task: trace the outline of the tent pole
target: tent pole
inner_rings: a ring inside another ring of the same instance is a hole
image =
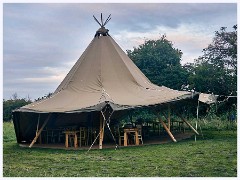
[[[163,111],[162,114],[167,121],[168,122],[167,126],[168,124],[168,129],[171,130],[171,120],[170,109],[170,105],[168,105],[168,115],[166,115]]]
[[[104,138],[104,134],[105,124],[106,122],[104,118],[103,117],[102,115],[102,142]]]
[[[198,135],[200,134],[193,128],[191,124],[186,121],[178,112],[177,114],[182,120],[184,122]]]
[[[199,114],[199,101],[198,99],[197,112],[197,116],[196,125],[196,129],[197,131],[197,126]],[[196,134],[195,133],[195,143],[197,139]]]
[[[166,125],[160,117],[159,118],[159,119],[164,128],[167,132],[171,138],[174,142],[178,142],[176,140]]]
[[[159,115],[159,113],[155,111],[153,111],[154,113],[157,117],[163,126],[165,130],[166,130],[168,134],[174,142],[178,142],[177,141],[174,137],[171,132],[167,127],[167,126],[163,121]]]
[[[198,121],[199,111],[199,101],[198,99],[197,111],[197,119]]]
[[[102,114],[100,112],[100,130],[99,143],[99,149],[102,149],[102,144],[104,136],[104,127],[105,123],[104,125]]]
[[[164,128],[167,132],[171,138],[174,142],[178,142],[176,140],[169,129],[168,128],[159,115],[159,113],[156,113],[157,117],[163,126]]]
[[[44,122],[42,126],[38,132],[36,134],[35,138],[34,138],[29,146],[30,149],[35,143],[37,139],[46,125],[49,120],[51,116],[51,114],[49,114],[47,118]]]
[[[197,122],[196,120],[196,131],[197,129],[198,125],[197,127],[198,123],[197,125],[198,120]],[[196,133],[195,136],[195,143],[197,139]]]

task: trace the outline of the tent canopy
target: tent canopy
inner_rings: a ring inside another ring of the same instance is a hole
[[[149,80],[139,69],[119,46],[111,36],[100,36],[94,38],[82,55],[61,83],[55,91],[49,98],[32,103],[21,108],[17,111],[32,112],[58,112],[65,113],[89,111],[99,111],[109,103],[114,111],[157,104],[165,103],[191,97],[191,92],[174,90],[163,86],[158,86],[150,82]]]

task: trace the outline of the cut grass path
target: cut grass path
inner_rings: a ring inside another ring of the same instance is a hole
[[[20,148],[16,142],[12,123],[4,123],[3,130],[4,130],[3,157],[3,176],[6,177],[110,177],[169,177],[237,177],[237,136],[236,132],[228,131],[204,131],[205,139],[194,142],[194,138],[175,143],[171,143],[158,145],[151,145],[136,147],[121,148],[116,150],[112,149],[95,150],[87,151],[45,149],[31,148]]]

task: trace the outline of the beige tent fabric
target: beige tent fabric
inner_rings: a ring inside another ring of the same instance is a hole
[[[191,95],[191,92],[174,90],[163,86],[160,87],[151,83],[148,79],[138,68],[126,54],[110,36],[101,36],[94,38],[82,55],[58,87],[51,97],[28,105],[21,108],[20,111],[47,112],[72,112],[90,110],[101,110],[106,104],[110,104],[114,110],[117,110],[141,106],[145,106],[164,103],[177,100]]]
[[[209,104],[216,103],[217,101],[217,97],[219,96],[212,94],[210,94],[200,93],[199,98],[198,100],[204,103]]]

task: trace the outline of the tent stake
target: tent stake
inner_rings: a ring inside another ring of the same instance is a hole
[[[182,120],[184,122],[198,135],[200,134],[193,128],[191,124],[184,119],[178,112],[177,114]]]
[[[51,114],[49,114],[48,118],[45,120],[42,126],[38,132],[36,134],[35,138],[34,138],[29,146],[30,149],[35,143],[37,139],[46,125],[49,120],[51,116]]]

